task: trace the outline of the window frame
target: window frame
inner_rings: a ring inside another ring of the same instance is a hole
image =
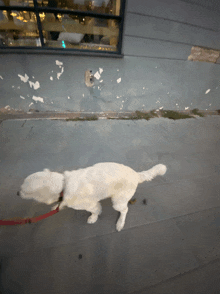
[[[125,10],[126,0],[121,0],[120,11],[119,16],[111,14],[106,14],[98,13],[87,11],[83,11],[67,9],[56,8],[46,7],[38,7],[37,0],[33,0],[34,7],[16,6],[0,6],[0,10],[13,11],[11,10],[22,11],[26,11],[35,12],[37,20],[37,25],[39,32],[39,36],[41,43],[41,47],[24,46],[0,47],[0,53],[34,53],[55,54],[87,55],[92,56],[115,57],[123,58],[122,49],[122,43],[124,23],[125,14]],[[39,13],[43,12],[48,13],[59,13],[71,15],[82,16],[86,17],[86,16],[103,19],[108,19],[117,20],[119,23],[119,33],[117,49],[116,51],[101,51],[86,49],[64,48],[57,48],[49,47],[45,46],[44,39],[42,31],[42,22],[41,24]]]

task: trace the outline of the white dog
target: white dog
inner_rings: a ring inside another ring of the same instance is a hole
[[[103,163],[99,163],[87,168],[64,172],[64,178],[62,174],[51,172],[47,169],[42,172],[31,175],[27,178],[22,186],[21,195],[22,198],[33,198],[38,201],[50,204],[58,200],[59,194],[64,187],[64,198],[59,208],[61,209],[66,206],[78,210],[85,210],[92,213],[87,222],[91,224],[96,222],[102,210],[99,201],[106,198],[111,197],[114,210],[121,212],[116,227],[117,231],[121,231],[124,226],[126,217],[128,210],[128,202],[134,195],[139,183],[146,181],[150,181],[158,175],[164,175],[167,169],[165,165],[159,164],[155,166],[147,171],[137,172],[130,168],[121,164],[110,162]],[[35,193],[37,189],[38,194]]]

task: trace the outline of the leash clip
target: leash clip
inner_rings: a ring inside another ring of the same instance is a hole
[[[27,218],[25,222],[26,223],[32,224],[30,223],[32,223],[31,218]]]

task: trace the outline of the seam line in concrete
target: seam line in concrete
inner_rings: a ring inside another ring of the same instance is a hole
[[[129,294],[137,294],[143,291],[152,289],[162,284],[176,279],[182,276],[184,276],[190,273],[192,273],[198,270],[199,269],[205,268],[207,266],[213,264],[218,263],[220,262],[220,258],[217,258],[211,261],[194,268],[186,272],[180,273],[172,277],[150,286],[131,293]]]

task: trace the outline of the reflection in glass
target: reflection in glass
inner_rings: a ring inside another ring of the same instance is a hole
[[[95,0],[91,1],[87,0],[38,0],[38,5],[41,7],[47,7],[64,9],[68,9],[82,11],[89,11],[97,13],[104,13],[108,14],[117,15],[117,17],[120,13],[120,0]]]
[[[10,11],[10,13],[8,16],[8,11],[0,11],[0,46],[41,46],[36,20],[36,16],[34,12],[22,11]]]
[[[29,7],[34,7],[33,0],[0,0],[0,6],[4,6],[2,5],[9,6],[14,6]]]
[[[44,38],[46,39],[46,46],[50,47],[63,48],[69,48],[84,49],[93,50],[112,51],[116,51],[118,42],[119,28],[117,20],[92,18],[93,17],[81,17],[73,15],[61,14],[45,13],[41,13],[40,16],[42,24]]]

